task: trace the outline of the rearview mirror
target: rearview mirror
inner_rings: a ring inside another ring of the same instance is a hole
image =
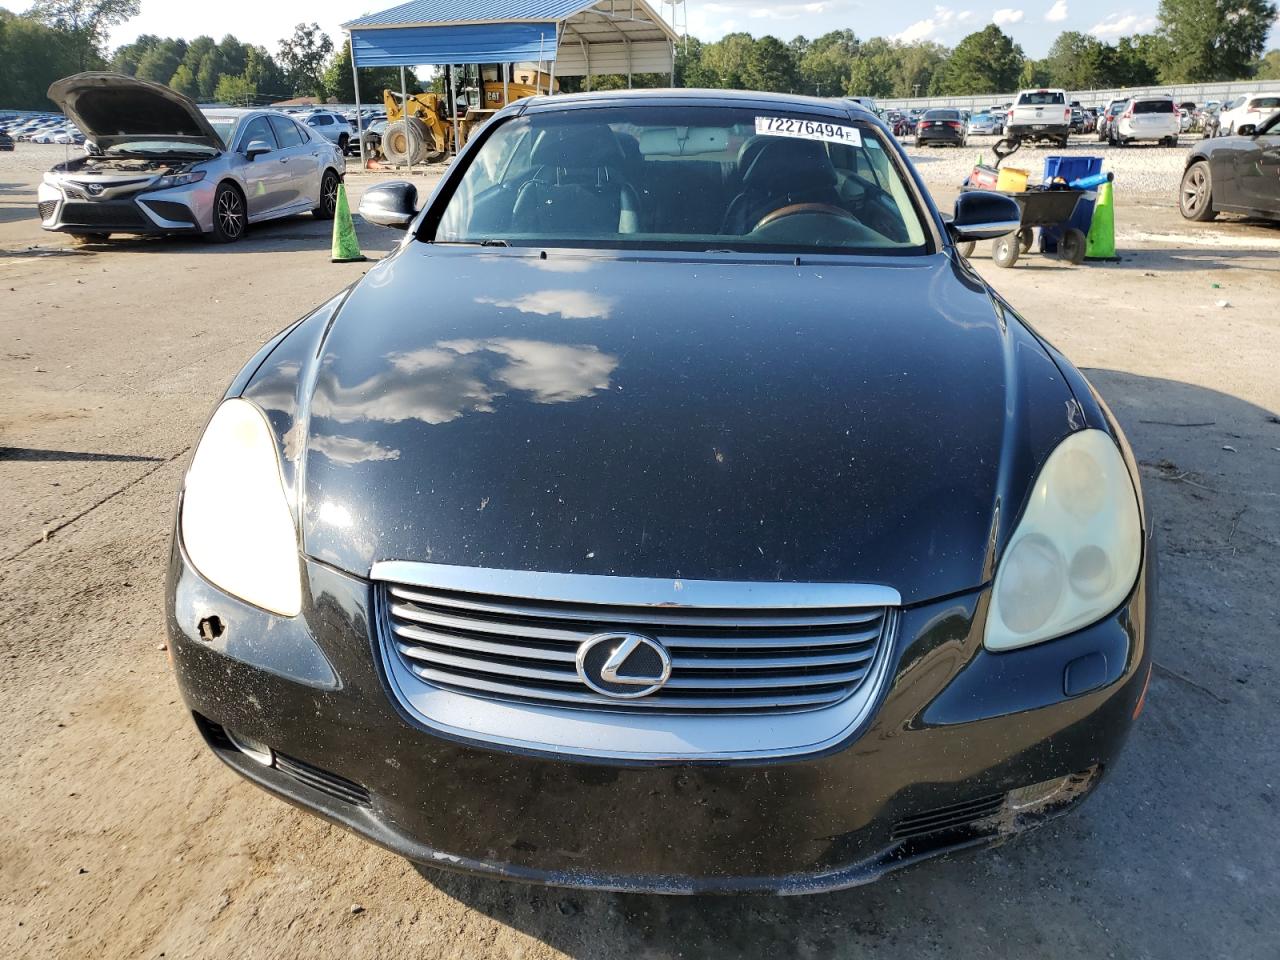
[[[1236,130],[1237,135],[1242,136],[1255,136],[1257,129],[1256,124],[1246,123],[1238,126]]]
[[[248,144],[245,153],[247,159],[251,161],[262,155],[272,152],[272,148],[267,142],[260,140],[254,140]]]
[[[417,214],[417,188],[413,183],[406,181],[393,181],[374,186],[365,191],[358,206],[358,213],[364,220],[377,225],[394,228],[406,228]]]
[[[973,190],[961,193],[956,201],[953,217],[947,228],[955,241],[976,241],[996,238],[1018,230],[1021,225],[1021,209],[1017,202],[1007,196],[989,191]]]

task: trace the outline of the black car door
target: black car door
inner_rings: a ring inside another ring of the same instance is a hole
[[[1238,138],[1249,143],[1249,149],[1242,149],[1236,153],[1235,162],[1237,204],[1250,209],[1280,215],[1280,111],[1260,123],[1258,130],[1251,138],[1244,137]]]

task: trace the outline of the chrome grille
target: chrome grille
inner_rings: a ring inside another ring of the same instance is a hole
[[[846,608],[760,608],[639,606],[510,598],[435,587],[385,583],[379,586],[384,641],[406,669],[425,683],[458,693],[512,702],[635,713],[778,713],[821,709],[838,703],[855,693],[870,674],[893,614],[886,606]],[[658,640],[672,657],[671,677],[659,691],[639,699],[618,700],[594,692],[577,676],[576,659],[580,644],[599,633],[633,631]]]

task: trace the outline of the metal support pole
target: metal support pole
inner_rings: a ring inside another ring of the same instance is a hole
[[[457,102],[455,83],[456,78],[453,74],[453,65],[449,65],[450,80],[449,87],[454,136],[453,137],[453,154],[456,158],[460,147],[460,131]]]
[[[357,132],[361,170],[365,169],[366,162],[363,134],[363,122],[358,77],[358,70],[356,60],[356,55],[353,38],[349,34],[349,40],[357,120]]]
[[[555,45],[552,50],[551,55],[548,84],[548,97],[554,93],[555,71],[556,57],[560,40],[560,28],[558,23],[555,28],[556,32],[555,41]]]
[[[510,103],[509,92],[509,78],[511,70],[511,64],[507,63],[502,63],[503,77],[503,103],[504,107]]]
[[[408,162],[408,175],[413,176],[413,151],[409,148],[413,143],[408,135],[408,88],[404,82],[404,68],[401,66],[401,123],[404,128],[404,156]]]

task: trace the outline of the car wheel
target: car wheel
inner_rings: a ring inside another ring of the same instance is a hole
[[[203,236],[211,242],[220,243],[231,243],[240,239],[244,234],[247,224],[247,218],[245,200],[239,189],[230,183],[223,183],[218,188],[215,194],[213,206],[213,222],[211,231]]]
[[[1083,232],[1075,228],[1067,228],[1059,239],[1058,246],[1058,254],[1059,258],[1074,265],[1082,263],[1085,257],[1087,238]]]
[[[1179,137],[1176,135],[1169,137],[1168,146],[1172,148],[1177,148],[1179,145]]]
[[[320,201],[317,207],[312,210],[313,217],[322,220],[331,220],[335,215],[340,181],[336,173],[328,169],[323,176],[321,184]]]
[[[961,241],[956,244],[956,249],[959,254],[966,259],[971,257],[976,247],[976,241]]]
[[[1012,267],[1017,261],[1019,254],[1017,237],[1013,235],[1007,235],[993,240],[992,253],[992,258],[1000,267]]]
[[[1206,161],[1201,160],[1191,164],[1184,173],[1179,196],[1179,206],[1181,215],[1186,219],[1201,222],[1212,220],[1217,215],[1213,208],[1212,177],[1210,166]]]

